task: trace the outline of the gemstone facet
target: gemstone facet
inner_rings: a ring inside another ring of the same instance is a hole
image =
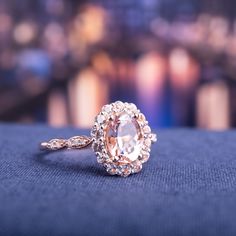
[[[141,150],[142,141],[142,137],[141,133],[140,128],[136,120],[129,115],[124,112],[124,113],[119,116],[116,117],[115,120],[108,123],[106,135],[106,144],[110,155],[115,156],[121,156],[131,162],[137,160],[139,154]]]

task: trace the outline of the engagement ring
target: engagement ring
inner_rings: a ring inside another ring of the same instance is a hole
[[[75,136],[68,139],[53,139],[47,142],[41,142],[41,149],[52,150],[57,150],[65,148],[70,149],[80,149],[92,146],[97,158],[97,162],[103,166],[109,174],[114,175],[126,176],[141,171],[143,163],[147,162],[150,156],[150,152],[151,144],[156,141],[156,134],[152,133],[145,116],[137,108],[135,104],[131,103],[125,103],[119,101],[103,106],[101,112],[96,116],[94,124],[91,131],[91,137],[83,136]]]

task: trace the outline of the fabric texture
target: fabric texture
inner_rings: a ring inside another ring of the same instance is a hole
[[[33,126],[28,126],[0,124],[0,235],[28,235],[32,236],[43,235],[94,235],[98,236],[135,235],[202,235],[236,235],[236,131],[218,132],[185,129],[165,130],[158,131],[158,142],[153,145],[151,158],[143,167],[141,173],[130,176],[126,178],[113,176],[109,176],[97,162],[92,150],[70,151],[61,151],[46,153],[38,150],[39,142],[56,137],[68,137],[80,134],[88,134],[88,131],[71,128],[55,129],[41,125]]]

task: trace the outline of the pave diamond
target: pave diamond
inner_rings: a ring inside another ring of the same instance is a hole
[[[73,136],[75,137],[70,137],[72,138],[68,139],[67,143],[67,147],[70,148],[75,148],[79,149],[84,147],[91,143],[91,139],[85,136]]]

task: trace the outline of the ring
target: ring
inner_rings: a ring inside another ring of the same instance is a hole
[[[68,139],[53,139],[47,142],[41,142],[41,149],[52,150],[57,150],[65,148],[70,149],[80,149],[92,146],[97,158],[97,162],[103,166],[109,174],[123,176],[125,177],[131,174],[140,172],[142,168],[142,164],[148,161],[150,156],[151,146],[157,139],[156,134],[152,133],[145,116],[137,108],[135,104],[118,101],[113,103],[103,106],[101,112],[96,116],[94,124],[91,131],[91,137],[85,136],[75,136]]]

